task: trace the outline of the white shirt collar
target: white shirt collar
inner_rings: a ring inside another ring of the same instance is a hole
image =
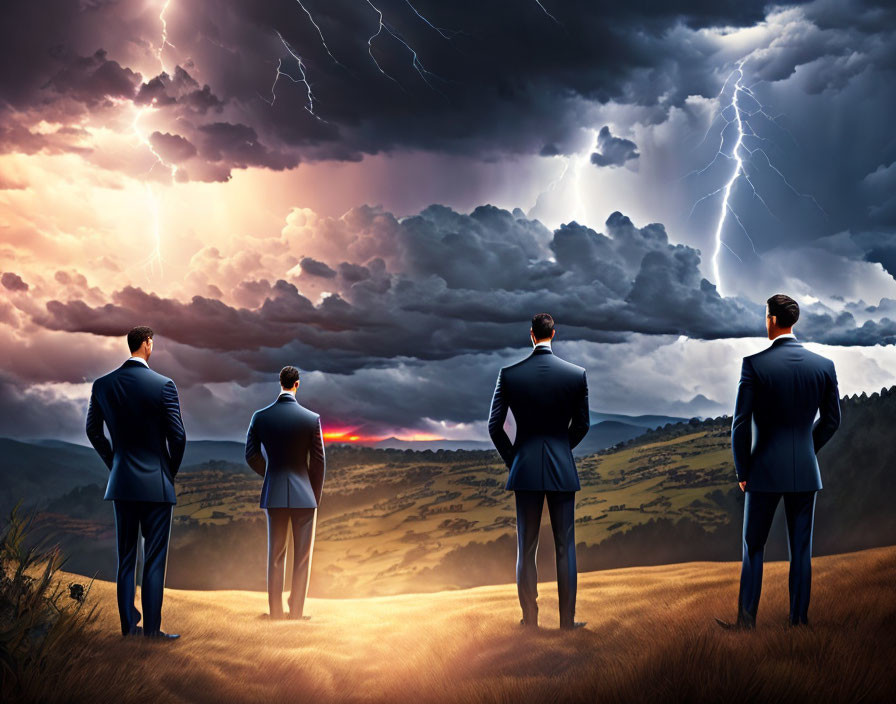
[[[544,348],[551,349],[551,342],[549,341],[543,341],[541,342],[540,342],[535,345],[535,349],[540,348]]]
[[[794,339],[795,341],[796,337],[795,334],[791,333],[787,333],[777,336],[773,341],[773,342],[778,340],[781,339]]]
[[[285,395],[295,398],[294,394],[293,394],[289,391],[281,390],[280,395],[279,393],[278,398]]]
[[[132,356],[126,361],[136,361],[142,364],[148,368],[148,362],[144,359],[140,357]]]

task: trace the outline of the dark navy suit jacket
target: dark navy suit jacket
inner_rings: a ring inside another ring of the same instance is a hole
[[[513,490],[554,491],[578,491],[580,486],[572,451],[588,433],[590,422],[586,374],[583,368],[559,359],[547,347],[536,347],[528,358],[500,370],[493,397],[489,422],[489,432],[494,445],[510,470],[506,489]],[[503,427],[509,408],[516,422],[516,436],[512,444]]]
[[[249,426],[246,443],[246,460],[250,467],[264,478],[260,502],[261,508],[316,508],[319,504],[325,473],[325,459],[320,416],[300,405],[292,394],[284,393],[273,404],[254,413]],[[267,459],[262,453],[263,446]]]
[[[744,358],[738,390],[732,427],[732,448],[738,481],[747,481],[747,491],[778,492],[806,492],[821,490],[822,484],[816,454],[833,435],[840,423],[839,395],[834,364],[831,360],[809,351],[793,338],[777,338],[768,349]],[[752,422],[756,425],[755,445],[752,436]]]
[[[119,500],[176,503],[173,481],[182,461],[186,443],[176,386],[172,380],[155,372],[139,361],[128,360],[119,368],[95,381],[92,389],[86,424],[86,432],[89,440],[111,472],[104,499]],[[104,434],[103,423],[109,428],[111,443]]]

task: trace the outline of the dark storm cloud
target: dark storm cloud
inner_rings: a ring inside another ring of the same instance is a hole
[[[197,150],[195,146],[186,139],[179,135],[157,132],[153,132],[150,136],[149,140],[155,150],[165,162],[174,163],[183,162],[197,154]]]
[[[633,141],[612,136],[609,127],[605,125],[600,130],[597,140],[597,149],[590,157],[591,163],[599,167],[616,166],[623,166],[627,161],[639,158],[640,155],[637,150],[637,146]]]
[[[224,353],[244,365],[243,381],[252,381],[254,372],[274,367],[284,355],[301,360],[304,368],[343,372],[384,365],[396,357],[437,360],[465,353],[498,351],[506,347],[535,310],[552,310],[572,340],[621,341],[632,331],[709,338],[752,335],[762,322],[759,308],[721,297],[699,274],[699,254],[689,247],[670,245],[661,224],[639,228],[617,212],[607,221],[607,235],[571,222],[551,235],[541,224],[486,205],[465,216],[442,206],[431,206],[416,216],[396,221],[373,209],[360,209],[346,216],[347,236],[362,240],[374,228],[381,251],[390,252],[387,262],[375,255],[358,262],[331,262],[309,257],[302,261],[304,273],[327,280],[336,290],[315,305],[291,283],[246,282],[237,288],[245,301],[264,299],[254,308],[235,308],[217,300],[196,296],[189,303],[161,298],[131,286],[120,290],[107,305],[93,307],[81,300],[50,301],[34,321],[47,329],[120,336],[139,319],[182,346]],[[339,251],[354,251],[351,241]]]
[[[653,92],[634,85],[669,56],[662,39],[672,27],[745,26],[763,18],[762,8],[748,3],[692,0],[600,7],[582,0],[553,9],[561,24],[552,22],[535,3],[502,2],[485,4],[465,0],[429,6],[390,0],[378,3],[386,26],[378,33],[378,12],[366,3],[331,3],[309,0],[306,5],[327,41],[328,51],[306,13],[292,0],[263,3],[205,0],[182,7],[176,1],[166,9],[169,38],[168,59],[189,57],[189,64],[175,67],[174,75],[140,76],[126,67],[134,60],[160,56],[161,26],[155,9],[124,13],[118,3],[33,2],[18,0],[6,5],[0,37],[0,68],[6,104],[21,112],[54,110],[65,114],[88,110],[116,98],[132,99],[170,116],[171,128],[195,144],[198,140],[173,125],[188,108],[194,117],[227,108],[230,114],[215,127],[217,142],[234,136],[229,145],[219,144],[221,163],[185,169],[182,178],[221,179],[232,167],[290,168],[301,158],[357,159],[362,154],[406,147],[470,153],[538,153],[547,143],[555,153],[566,153],[579,130],[578,99],[654,101],[669,88],[669,81],[652,77]],[[438,25],[458,30],[447,40],[414,12],[414,6]],[[265,148],[236,148],[244,141],[262,143]],[[198,71],[208,83],[201,87],[190,74]],[[272,89],[278,60],[284,73]],[[314,95],[299,78],[304,69]],[[289,51],[302,55],[302,70]],[[418,64],[407,45],[417,50]]]
[[[561,25],[550,20],[535,3],[477,3],[465,1],[418,7],[436,25],[459,31],[447,40],[419,18],[408,3],[395,0],[378,4],[388,28],[418,52],[417,71],[410,50],[385,29],[367,44],[378,28],[378,13],[365,3],[345,4],[306,2],[326,38],[329,54],[306,14],[290,2],[240,6],[224,16],[205,5],[194,19],[194,25],[215,35],[215,43],[203,44],[194,59],[216,74],[212,84],[218,92],[244,101],[260,134],[301,150],[309,158],[355,158],[356,154],[403,148],[418,148],[459,153],[568,153],[582,125],[578,113],[582,100],[605,102],[612,99],[653,103],[673,86],[676,77],[644,76],[671,57],[662,37],[673,27],[740,26],[760,20],[763,8],[746,3],[658,2],[635,8],[622,3],[602,7],[581,0],[555,9]],[[311,114],[307,86],[281,78],[268,96],[277,61],[295,78],[300,68],[277,37],[278,32],[302,57],[305,73],[313,89],[315,111],[334,128],[328,129]],[[222,48],[240,46],[240,61],[251,55],[258,75],[228,70],[234,59]],[[706,49],[698,46],[690,51],[694,57]]]
[[[29,291],[29,286],[19,275],[12,272],[4,272],[0,278],[0,283],[6,288],[12,291],[19,292]]]
[[[198,130],[202,138],[201,145],[202,156],[209,161],[217,162],[222,161],[237,168],[245,168],[249,166],[262,166],[277,170],[294,167],[298,162],[296,157],[270,150],[259,141],[256,131],[248,125],[223,122],[214,122],[209,124],[201,125]]]
[[[303,273],[322,278],[333,278],[337,276],[337,272],[326,264],[310,257],[303,257],[300,262]]]
[[[75,438],[83,435],[84,417],[86,410],[81,402],[67,399],[50,391],[44,392],[22,388],[21,382],[0,374],[0,436],[19,438],[45,437],[52,438]]]
[[[139,74],[119,65],[117,61],[107,59],[105,50],[99,49],[91,56],[84,57],[76,56],[68,57],[61,51],[58,59],[63,66],[47,81],[46,87],[51,87],[60,95],[72,98],[82,103],[90,109],[107,100],[117,98],[129,99],[133,97],[140,78]]]
[[[173,78],[164,72],[142,84],[133,101],[139,105],[153,105],[157,107],[166,107],[176,105],[186,106],[202,116],[210,110],[221,113],[224,103],[217,96],[212,93],[210,86],[206,84],[200,88],[199,84],[182,66],[176,66]]]
[[[344,255],[375,231],[377,239],[366,244],[368,258],[350,262],[316,257],[303,260],[304,275],[324,280],[331,293],[315,304],[289,282],[246,281],[235,289],[249,307],[233,307],[219,300],[198,296],[187,302],[162,298],[131,286],[116,292],[106,305],[91,306],[81,300],[51,300],[32,320],[46,329],[120,336],[139,319],[182,347],[171,353],[196,382],[228,378],[248,384],[258,380],[258,375],[296,359],[304,369],[340,373],[385,366],[395,359],[444,360],[463,354],[497,352],[509,346],[535,310],[552,311],[570,341],[621,342],[634,333],[712,339],[755,336],[762,328],[762,305],[719,296],[714,286],[700,276],[700,253],[691,247],[670,244],[662,224],[638,227],[620,213],[611,214],[603,234],[573,222],[550,233],[538,223],[488,205],[465,215],[442,206],[432,206],[417,215],[399,221],[373,208],[358,209],[345,216],[346,230],[335,251]],[[851,314],[808,308],[801,325],[805,339],[844,346],[884,344],[893,341],[893,322],[886,317],[859,325]],[[222,354],[221,365],[198,350]],[[376,248],[389,254],[385,259],[376,255]]]

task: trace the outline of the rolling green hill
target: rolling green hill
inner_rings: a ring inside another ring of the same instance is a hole
[[[328,473],[317,529],[311,593],[344,596],[458,588],[513,581],[515,525],[512,495],[504,489],[506,470],[494,451],[419,451],[338,446],[328,449]],[[735,485],[729,442],[730,418],[695,420],[650,430],[629,441],[579,460],[582,491],[578,494],[576,535],[580,570],[698,560],[736,560],[739,555],[743,496]],[[265,518],[257,503],[262,480],[243,464],[239,443],[197,443],[180,474],[168,582],[170,586],[200,589],[222,587],[255,589],[264,587]],[[896,420],[896,388],[878,394],[844,399],[842,429],[819,456],[826,487],[819,496],[816,553],[830,553],[896,543],[896,519],[888,501],[894,481],[890,466],[890,429]],[[100,468],[73,472],[58,495],[41,503],[40,524],[44,533],[61,542],[70,556],[69,569],[110,576],[114,567],[114,534],[110,505],[101,501],[106,470],[86,447],[70,446],[71,455]],[[546,579],[553,573],[551,542],[545,514],[539,562]],[[783,525],[773,529],[769,558],[786,557]],[[57,457],[54,477],[77,463]]]

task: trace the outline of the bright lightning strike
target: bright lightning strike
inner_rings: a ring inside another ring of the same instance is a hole
[[[149,269],[150,273],[155,273],[157,266],[159,275],[163,274],[163,264],[161,240],[161,222],[158,197],[150,184],[144,181],[144,186],[147,196],[148,205],[152,215],[152,238],[153,246],[150,254],[144,265]],[[153,146],[148,136],[141,131],[140,126],[141,119],[146,113],[154,110],[155,101],[136,110],[132,124],[132,130],[138,142],[149,150],[156,160],[147,173],[147,177],[158,164],[168,169],[172,182],[176,179],[177,171],[177,166],[166,162]],[[163,56],[163,52],[166,46],[176,48],[168,39],[167,21],[164,16],[170,5],[171,0],[165,0],[159,14],[159,18],[161,25],[161,37],[155,53],[162,74],[166,74]]]
[[[727,214],[730,210],[729,201],[733,185],[743,170],[743,161],[740,154],[740,150],[744,134],[740,108],[738,102],[738,96],[741,90],[740,83],[743,78],[743,60],[738,63],[736,71],[737,75],[732,96],[732,100],[737,128],[737,138],[732,153],[732,157],[737,165],[723,190],[723,200],[715,234],[716,247],[712,259],[714,275],[719,294],[723,295],[721,287],[722,283],[719,261],[722,246],[726,246],[723,241],[722,236],[723,229]]]
[[[535,204],[529,210],[529,217],[533,217],[533,213],[538,205],[540,197],[555,192],[563,183],[571,183],[572,203],[563,203],[563,218],[562,222],[575,221],[581,224],[586,224],[588,217],[586,203],[582,190],[582,180],[589,167],[592,153],[597,141],[598,133],[597,129],[589,129],[591,140],[583,151],[567,155],[557,155],[551,158],[563,161],[564,166],[559,176],[552,180],[542,192],[537,196]]]
[[[753,158],[758,155],[762,156],[766,166],[772,170],[796,196],[810,200],[826,218],[828,216],[813,196],[798,191],[772,162],[767,152],[760,146],[750,147],[745,140],[756,140],[761,143],[771,141],[757,133],[750,121],[758,115],[786,132],[773,116],[769,115],[750,87],[743,85],[745,59],[740,60],[726,79],[716,99],[720,103],[728,87],[732,86],[730,102],[715,115],[698,147],[704,144],[719,117],[726,123],[721,130],[719,145],[714,156],[703,168],[691,172],[688,176],[702,175],[721,158],[733,162],[734,168],[724,184],[701,197],[693,204],[689,218],[700,203],[722,193],[714,236],[715,246],[712,258],[713,273],[718,293],[723,296],[720,260],[723,247],[740,261],[743,261],[724,240],[724,231],[729,212],[742,231],[753,251],[758,256],[754,243],[742,220],[731,204],[731,197],[736,182],[742,177],[751,190],[752,196],[759,200],[772,217],[776,217],[759,191],[750,175],[748,167],[754,167]],[[736,128],[736,139],[730,152],[725,153],[726,129],[732,125]],[[732,117],[727,117],[726,112],[732,113]]]
[[[159,14],[159,18],[162,27],[161,34],[161,40],[156,53],[158,60],[164,71],[164,66],[162,58],[162,53],[166,45],[176,49],[176,47],[168,41],[167,22],[164,16],[169,7],[171,0],[165,0],[164,4]]]

